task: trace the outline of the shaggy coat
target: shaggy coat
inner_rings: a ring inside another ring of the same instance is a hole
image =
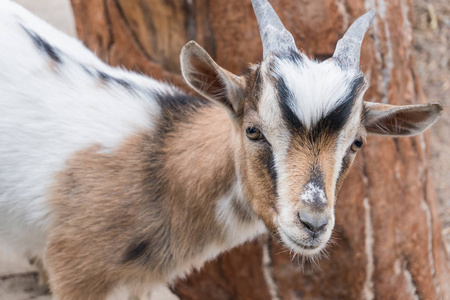
[[[58,300],[103,300],[117,287],[126,286],[137,296],[150,285],[169,282],[223,252],[268,231],[278,237],[290,249],[303,255],[317,255],[326,246],[334,225],[334,206],[337,192],[367,134],[400,135],[418,134],[433,124],[442,110],[439,104],[406,106],[402,107],[365,103],[362,98],[368,85],[359,69],[346,69],[335,58],[319,63],[288,47],[279,53],[269,52],[261,64],[253,66],[246,77],[236,76],[218,66],[200,46],[193,42],[186,44],[181,55],[182,72],[187,82],[206,99],[190,97],[173,87],[144,76],[106,65],[78,41],[61,33],[12,2],[1,0],[0,9],[0,243],[8,245],[25,256],[35,258],[47,269],[51,289]]]

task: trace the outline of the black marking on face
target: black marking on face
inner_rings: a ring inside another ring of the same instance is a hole
[[[50,57],[53,61],[57,63],[61,63],[62,61],[58,50],[41,37],[36,33],[23,26],[22,27],[25,32],[29,35],[36,47]]]
[[[303,129],[303,126],[300,119],[298,117],[292,110],[290,105],[293,100],[294,96],[287,86],[285,81],[283,77],[277,78],[277,89],[279,97],[279,101],[283,120],[285,121],[285,125],[289,128],[291,132],[298,132]]]
[[[274,155],[272,149],[270,149],[270,153],[268,157],[267,163],[267,167],[268,173],[272,181],[273,187],[276,196],[277,194],[277,180],[278,176],[275,165],[275,160]]]
[[[351,87],[349,92],[342,101],[340,105],[339,105],[330,112],[317,123],[313,131],[321,132],[326,130],[328,133],[333,134],[339,132],[344,126],[347,122],[351,114],[352,108],[359,93],[359,92],[364,85],[364,76],[359,76],[353,80],[350,84]]]
[[[299,119],[290,108],[289,103],[294,100],[292,94],[286,87],[282,78],[278,79],[278,89],[280,100],[280,105],[283,116],[284,119],[289,126],[288,127],[293,135],[300,133],[303,137],[302,139],[308,142],[309,145],[314,145],[321,141],[331,137],[335,137],[342,129],[349,119],[352,111],[353,106],[360,92],[364,85],[364,76],[357,76],[350,84],[350,90],[341,103],[320,120],[308,131],[306,129]]]
[[[324,194],[325,192],[325,188],[323,172],[316,162],[311,167],[310,173],[310,177],[308,183],[304,186],[306,187],[310,184],[323,190]],[[320,192],[315,192],[312,196],[312,201],[308,201],[307,204],[315,211],[322,211],[327,205],[327,203],[323,201],[324,200],[320,197],[322,196]]]
[[[123,257],[123,263],[132,262],[130,261],[135,261],[144,256],[145,253],[149,246],[149,242],[147,241],[143,241],[138,243],[130,245],[128,249],[126,251]]]
[[[351,157],[350,159],[349,154],[346,154],[343,159],[341,164],[341,168],[339,173],[338,180],[339,182],[340,177],[345,173],[350,166],[351,162]]]
[[[284,77],[280,76],[276,76],[276,88],[278,93],[279,101],[283,119],[285,120],[285,125],[293,132],[298,132],[303,129],[303,125],[297,115],[293,111],[292,109],[294,98],[292,91],[288,88],[286,83]],[[292,64],[297,65],[300,67],[303,63],[303,58],[298,52],[290,51],[287,55],[277,56],[277,60],[278,59],[288,60]],[[271,72],[276,73],[273,67]]]
[[[266,144],[263,148],[258,150],[256,157],[258,161],[258,165],[262,166],[264,167],[257,167],[255,170],[260,178],[266,177],[268,176],[271,183],[270,185],[266,185],[266,189],[273,191],[272,196],[273,194],[276,198],[278,194],[277,189],[277,182],[278,176],[275,164],[275,160],[273,152],[270,145]]]
[[[314,163],[311,167],[310,174],[310,178],[309,182],[313,183],[315,186],[324,187],[323,173],[317,163]]]
[[[344,156],[344,157],[342,161],[340,170],[336,184],[335,196],[337,197],[337,195],[343,183],[343,182],[347,175],[350,167],[352,164],[354,157],[355,156],[348,153]]]

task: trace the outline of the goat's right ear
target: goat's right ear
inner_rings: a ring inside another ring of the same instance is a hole
[[[235,75],[219,66],[208,54],[205,50],[194,41],[190,41],[182,49],[180,58],[182,75],[190,86],[199,93],[207,98],[224,106],[232,115],[236,115],[240,114],[242,107],[242,98],[245,87],[245,82],[243,78]]]

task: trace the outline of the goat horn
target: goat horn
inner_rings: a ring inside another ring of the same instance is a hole
[[[338,41],[333,57],[338,63],[340,65],[345,68],[359,68],[361,47],[363,39],[365,34],[372,22],[375,16],[375,11],[370,11],[365,14],[357,19],[350,27],[342,38]]]
[[[290,50],[298,51],[293,37],[289,31],[287,31],[273,8],[267,0],[252,0],[252,5],[259,25],[260,33],[263,45],[263,56],[264,60],[270,53],[284,52]]]

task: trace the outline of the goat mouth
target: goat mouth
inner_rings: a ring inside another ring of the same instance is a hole
[[[283,238],[283,237],[298,247],[305,250],[314,250],[320,247],[321,246],[320,243],[312,244],[305,244],[293,238],[282,229],[280,227],[279,230],[281,234],[282,240]]]

